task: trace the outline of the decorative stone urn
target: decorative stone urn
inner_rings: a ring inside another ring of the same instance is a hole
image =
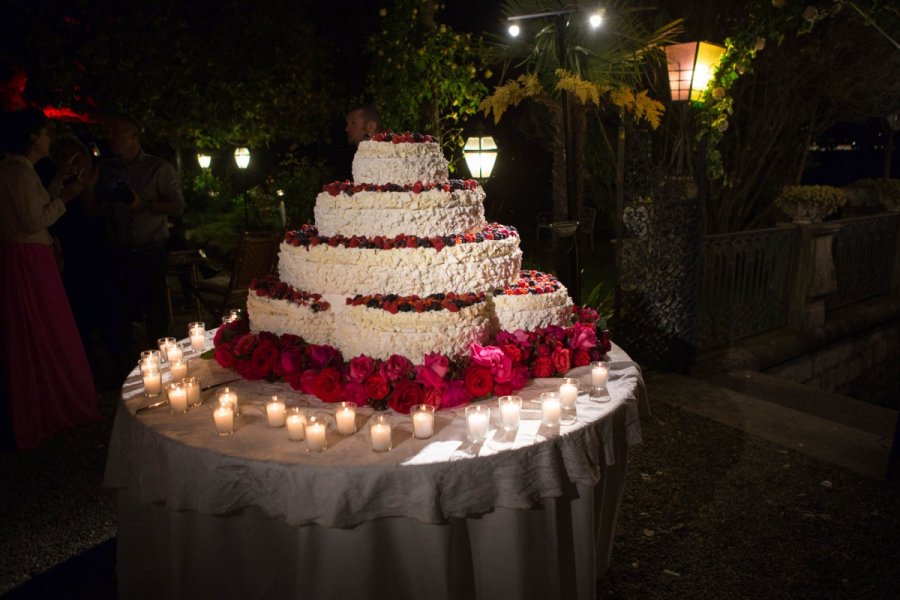
[[[847,203],[847,199],[842,190],[829,186],[786,186],[774,203],[796,224],[808,224],[820,222],[826,217]]]

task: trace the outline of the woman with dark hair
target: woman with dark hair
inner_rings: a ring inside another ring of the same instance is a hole
[[[61,280],[47,228],[65,212],[65,204],[84,190],[84,183],[74,164],[62,165],[47,190],[40,181],[33,164],[49,154],[50,134],[47,119],[39,109],[28,108],[3,115],[0,131],[3,147],[9,154],[0,164],[0,360],[8,390],[2,416],[11,420],[15,444],[19,448],[35,447],[44,438],[58,431],[98,418],[96,390],[86,357]]]

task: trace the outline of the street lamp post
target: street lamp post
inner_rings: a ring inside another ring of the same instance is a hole
[[[491,176],[498,154],[498,149],[493,137],[480,135],[467,138],[463,151],[466,163],[473,178],[480,181],[487,179]]]
[[[234,160],[241,174],[241,180],[244,184],[246,170],[249,166],[251,155],[249,149],[245,147],[237,147],[234,152]],[[247,189],[242,189],[245,224],[245,229],[249,227],[248,200],[247,197]]]

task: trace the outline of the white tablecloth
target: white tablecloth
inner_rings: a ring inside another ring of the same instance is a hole
[[[276,383],[237,381],[229,385],[240,395],[242,410],[233,436],[216,436],[211,415],[215,389],[204,393],[204,404],[183,415],[170,415],[165,406],[135,415],[135,409],[148,403],[136,372],[126,382],[114,425],[104,484],[119,491],[118,574],[121,597],[474,598],[593,598],[596,578],[607,568],[624,480],[629,445],[640,442],[639,407],[647,408],[640,370],[619,348],[613,348],[608,403],[592,401],[584,390],[579,397],[577,423],[552,430],[540,424],[539,392],[558,388],[558,379],[538,380],[521,392],[525,409],[520,430],[508,435],[499,430],[496,399],[484,402],[493,407],[491,434],[483,444],[467,443],[464,409],[437,412],[435,437],[422,441],[412,437],[410,417],[394,414],[394,449],[387,453],[373,453],[364,420],[370,411],[360,410],[358,434],[346,438],[328,431],[329,448],[321,454],[307,453],[305,442],[289,442],[286,430],[267,427],[263,403],[272,394],[309,403],[313,412],[333,412],[333,407]],[[205,387],[235,377],[234,373],[197,358],[191,365]],[[589,367],[573,370],[585,390],[589,382]]]

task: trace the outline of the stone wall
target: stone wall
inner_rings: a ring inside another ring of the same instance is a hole
[[[900,321],[893,321],[865,330],[763,371],[767,374],[816,387],[828,391],[896,408],[900,394]]]

